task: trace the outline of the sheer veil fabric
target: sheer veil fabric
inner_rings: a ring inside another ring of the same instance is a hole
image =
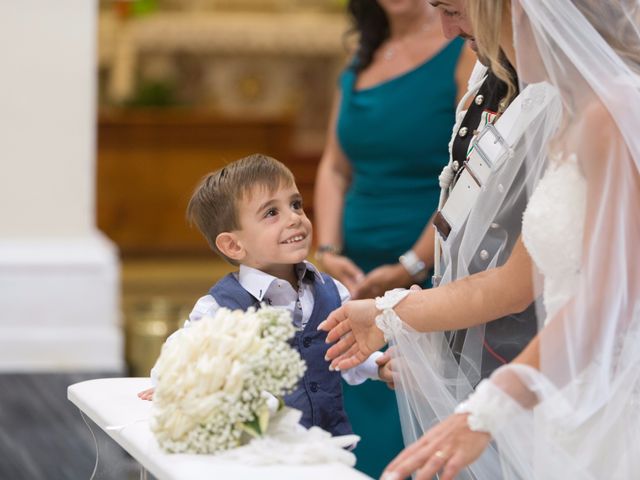
[[[451,234],[442,250],[445,262],[444,283],[469,274],[481,243],[489,236],[501,243],[490,260],[495,266],[514,241],[521,226],[497,221],[512,201],[526,201],[531,195],[548,210],[542,221],[524,226],[534,233],[526,244],[546,285],[564,275],[571,276],[571,287],[545,312],[545,297],[557,292],[545,291],[538,301],[544,327],[540,335],[540,370],[513,363],[497,370],[474,400],[485,414],[495,441],[480,458],[457,478],[469,479],[629,479],[640,471],[640,346],[640,265],[637,259],[640,246],[640,134],[640,0],[512,0],[512,11],[517,63],[523,93],[528,85],[546,81],[559,97],[528,125],[510,157],[490,178],[463,228]],[[398,364],[396,385],[406,442],[413,442],[429,428],[452,413],[455,405],[466,398],[478,383],[483,333],[482,326],[468,331],[461,357],[456,359],[444,333],[418,333],[399,320],[385,328]],[[583,212],[570,212],[569,216],[556,215],[552,196],[545,199],[540,179],[570,161],[586,186]],[[572,271],[548,267],[571,239],[579,266]]]
[[[640,241],[640,218],[636,210],[640,202],[640,138],[636,130],[640,122],[640,1],[634,0],[513,0],[512,9],[518,69],[524,82],[545,79],[556,87],[564,106],[559,134],[546,146],[555,171],[573,161],[586,184],[584,219],[576,213],[565,220],[565,234],[545,236],[540,232],[553,232],[558,219],[548,218],[547,225],[526,223],[522,229],[533,231],[531,242],[524,241],[545,281],[555,286],[562,277],[573,277],[569,291],[548,291],[540,300],[548,309],[540,340],[540,371],[516,365],[497,370],[490,381],[496,394],[493,400],[515,401],[522,408],[512,421],[494,431],[507,478],[582,479],[626,479],[636,477],[640,467],[640,415],[640,270],[637,258]],[[576,229],[583,231],[574,248],[580,252],[577,272],[553,268],[554,251],[560,251]],[[530,208],[544,202],[534,190]],[[525,161],[536,161],[534,151]]]

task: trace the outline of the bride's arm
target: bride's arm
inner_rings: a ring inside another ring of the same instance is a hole
[[[417,331],[425,332],[461,329],[483,324],[496,319],[525,310],[534,300],[532,261],[519,237],[511,255],[504,265],[459,280],[434,289],[423,290],[410,295],[394,308],[399,317]]]
[[[394,308],[398,316],[415,330],[422,332],[456,330],[483,324],[510,314],[519,313],[528,307],[534,299],[534,286],[531,259],[519,237],[510,257],[503,266],[479,273],[437,288],[413,292]],[[357,365],[385,344],[382,333],[375,324],[375,319],[379,312],[373,300],[359,300],[347,303],[335,311],[320,325],[320,329],[328,331],[327,342],[338,342],[327,351],[327,358],[333,360],[332,367],[347,369]]]

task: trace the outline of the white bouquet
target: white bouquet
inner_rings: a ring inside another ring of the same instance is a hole
[[[294,389],[307,367],[298,352],[287,343],[295,331],[289,311],[264,306],[260,310],[232,311],[222,308],[212,317],[206,317],[186,328],[172,342],[166,343],[156,364],[158,382],[154,395],[151,428],[162,448],[174,453],[213,453],[237,447],[246,443],[253,437],[262,435],[267,429],[270,416],[279,406],[273,404],[273,396],[280,397]]]

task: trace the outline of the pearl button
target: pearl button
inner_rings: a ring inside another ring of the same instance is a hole
[[[459,162],[457,161],[453,161],[452,163],[452,167],[455,172],[457,172],[459,170],[460,166]]]
[[[489,258],[489,254],[486,250],[482,249],[480,253],[480,258],[485,261]]]
[[[476,105],[481,106],[484,100],[484,96],[482,95],[477,95],[474,101]]]
[[[468,128],[466,127],[461,127],[458,133],[459,137],[463,138],[467,135],[468,131]]]

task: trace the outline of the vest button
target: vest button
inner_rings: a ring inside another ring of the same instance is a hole
[[[458,132],[458,136],[461,138],[467,137],[466,136],[468,132],[468,128],[466,127],[461,127]]]
[[[476,105],[481,106],[484,101],[484,96],[482,95],[477,95],[474,102],[475,102]]]
[[[316,393],[318,390],[318,386],[317,382],[311,382],[310,385],[310,390],[314,393]]]
[[[310,347],[310,346],[312,342],[310,337],[304,337],[303,340],[303,346],[306,348]]]

